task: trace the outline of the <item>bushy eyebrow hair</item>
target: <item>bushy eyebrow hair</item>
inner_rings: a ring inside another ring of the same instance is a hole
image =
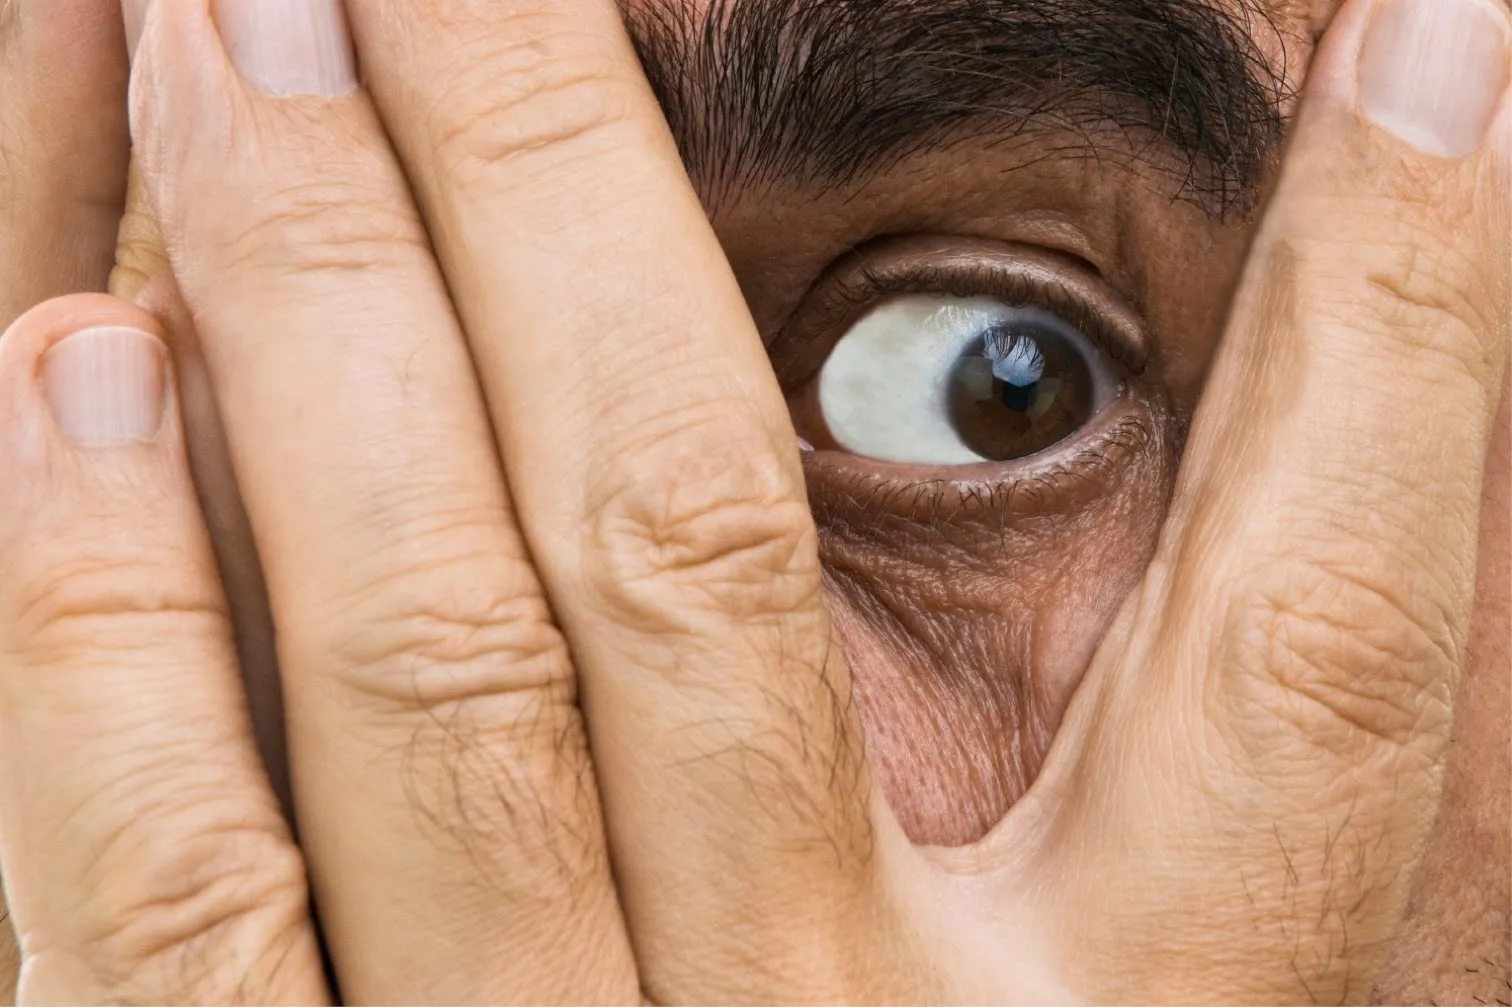
[[[727,191],[774,185],[845,186],[896,166],[907,157],[965,141],[995,143],[1030,137],[1042,157],[1123,157],[1179,175],[1177,192],[1220,214],[1249,209],[1284,136],[1285,74],[1268,61],[1251,33],[1258,27],[1280,32],[1262,0],[1239,0],[1236,11],[1221,10],[1201,0],[705,0],[639,0],[626,12],[640,57],[696,184],[711,202]]]

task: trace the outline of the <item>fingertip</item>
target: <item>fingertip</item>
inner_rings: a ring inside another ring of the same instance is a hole
[[[144,309],[107,295],[72,295],[44,303],[21,316],[0,339],[0,571],[0,607],[39,585],[52,584],[59,571],[84,562],[93,570],[104,557],[147,556],[154,542],[172,543],[182,552],[200,519],[185,450],[175,371],[162,325]]]
[[[84,330],[102,328],[128,328],[141,330],[167,343],[167,332],[157,318],[146,309],[121,298],[99,293],[81,293],[55,298],[39,304],[18,317],[0,338],[0,383],[8,394],[18,392],[12,383],[32,380],[43,356],[59,341]]]
[[[175,3],[148,3],[134,51],[128,115],[134,153],[150,203],[161,221],[171,218],[171,204],[163,198],[175,187],[189,183],[182,177],[186,161],[194,151],[227,149],[231,144],[231,130],[243,89],[214,25],[211,0],[187,0]],[[163,180],[172,179],[174,184],[164,189]]]
[[[1504,139],[1508,132],[1495,124],[1510,117],[1508,95],[1512,74],[1512,18],[1498,0],[1352,0],[1344,4],[1315,54],[1306,87],[1314,105],[1325,101],[1351,109],[1363,126],[1430,157],[1456,160],[1468,157],[1488,145],[1488,138]],[[1505,142],[1492,141],[1504,156],[1508,153]]]
[[[135,305],[107,295],[81,294],[51,300],[23,314],[0,338],[0,402],[5,403],[0,435],[15,448],[18,439],[39,445],[50,442],[71,449],[96,449],[159,441],[174,429],[172,368],[164,328],[152,314]]]

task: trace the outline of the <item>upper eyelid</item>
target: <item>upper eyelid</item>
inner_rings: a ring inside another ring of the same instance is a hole
[[[1135,343],[1062,284],[1036,282],[1022,276],[985,275],[991,270],[984,269],[975,277],[976,270],[925,267],[904,282],[864,273],[866,286],[857,286],[848,292],[858,296],[869,294],[873,300],[892,295],[923,293],[959,297],[992,297],[1014,307],[1040,307],[1061,317],[1088,337],[1098,349],[1135,375],[1142,375],[1148,364],[1148,350],[1140,343]],[[988,289],[972,279],[993,281]]]
[[[877,239],[848,252],[825,271],[769,341],[769,349],[781,375],[788,377],[783,350],[811,343],[858,319],[890,296],[925,294],[965,297],[992,297],[1010,305],[1039,307],[1058,315],[1082,332],[1098,349],[1132,376],[1143,376],[1150,358],[1149,334],[1144,319],[1088,267],[1052,250],[986,239],[915,236]]]

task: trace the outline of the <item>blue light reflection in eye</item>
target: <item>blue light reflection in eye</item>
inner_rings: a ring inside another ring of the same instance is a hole
[[[993,375],[999,380],[1017,388],[1029,388],[1041,380],[1045,370],[1045,357],[1034,337],[1015,327],[997,325],[985,332],[984,353],[992,362]]]

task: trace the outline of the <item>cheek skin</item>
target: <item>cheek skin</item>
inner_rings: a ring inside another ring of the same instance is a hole
[[[916,526],[909,532],[821,522],[821,555],[835,631],[850,660],[857,703],[872,763],[899,823],[915,843],[944,846],[966,845],[982,838],[1033,783],[1065,709],[1099,642],[1152,556],[1174,478],[1177,453],[1173,436],[1157,436],[1106,491],[1078,510],[1011,524],[1000,532],[981,532],[978,542],[941,545],[939,531]]]

